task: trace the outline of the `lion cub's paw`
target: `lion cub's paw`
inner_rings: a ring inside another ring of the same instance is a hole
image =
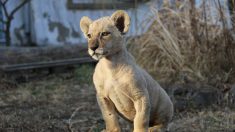
[[[149,132],[147,130],[143,129],[137,129],[132,132]]]
[[[157,126],[150,127],[148,130],[148,132],[162,132],[161,129],[163,126],[161,125],[155,125]]]
[[[118,129],[108,130],[105,129],[100,132],[122,132]]]

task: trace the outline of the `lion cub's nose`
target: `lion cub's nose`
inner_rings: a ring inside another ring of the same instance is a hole
[[[94,51],[100,46],[97,44],[94,45],[89,48]]]

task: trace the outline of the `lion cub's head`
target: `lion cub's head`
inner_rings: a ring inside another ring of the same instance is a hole
[[[115,12],[109,17],[104,17],[97,20],[93,21],[89,18],[85,16],[81,19],[80,23],[80,27],[85,36],[88,40],[88,52],[94,59],[98,60],[104,57],[110,56],[122,50],[125,45],[123,43],[123,35],[128,31],[130,23],[130,18],[126,12],[121,10]]]

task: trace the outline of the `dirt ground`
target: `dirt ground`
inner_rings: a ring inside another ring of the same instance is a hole
[[[93,71],[93,66],[80,66],[73,70],[68,72],[41,76],[37,76],[36,79],[29,79],[33,77],[28,75],[28,79],[10,79],[2,76],[0,83],[0,132],[100,132],[104,127],[104,122],[102,119],[101,113],[96,102],[95,91],[91,79]],[[184,111],[179,113],[175,113],[174,119],[171,125],[171,132],[235,132],[235,111],[227,107],[222,108],[213,109],[206,109],[199,111]],[[130,131],[128,128],[127,123],[122,120],[120,120],[124,132]]]

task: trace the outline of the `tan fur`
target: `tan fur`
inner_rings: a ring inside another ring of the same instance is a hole
[[[97,93],[97,99],[104,119],[106,124],[106,132],[120,132],[121,130],[119,125],[117,116],[120,115],[134,124],[134,132],[158,131],[159,129],[166,128],[173,115],[173,105],[168,95],[152,77],[144,70],[137,65],[131,55],[126,49],[123,35],[128,31],[130,23],[130,19],[127,13],[124,11],[118,10],[110,17],[104,17],[94,21],[92,21],[87,17],[83,17],[80,22],[80,26],[83,32],[88,39],[88,52],[94,59],[99,60],[94,72],[93,79]]]

